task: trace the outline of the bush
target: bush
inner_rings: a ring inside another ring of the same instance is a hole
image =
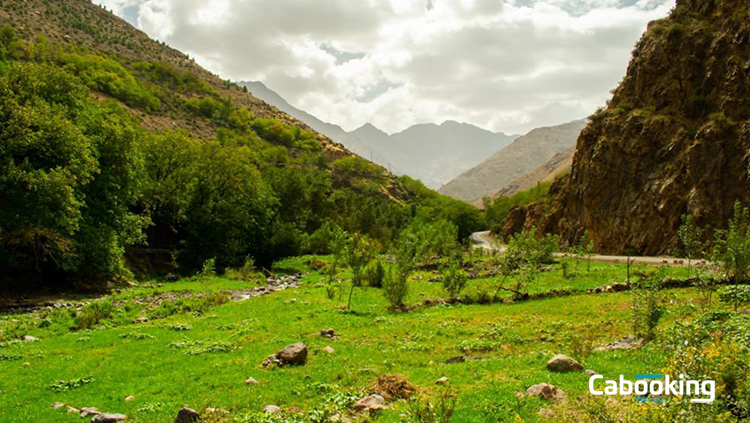
[[[734,285],[723,288],[719,293],[719,297],[722,302],[733,305],[736,312],[739,304],[746,304],[750,303],[750,286],[746,285]]]
[[[88,329],[98,324],[102,321],[112,317],[114,309],[113,304],[111,299],[108,298],[103,300],[94,301],[78,310],[74,319],[74,328],[77,330]]]
[[[384,291],[384,295],[388,301],[391,309],[395,310],[403,307],[403,301],[408,292],[408,276],[409,272],[404,269],[391,267],[386,271],[383,285]]]
[[[443,287],[450,297],[454,299],[458,297],[466,285],[468,280],[467,273],[462,269],[460,257],[458,257],[453,259],[450,265],[443,273],[443,280],[442,278]]]
[[[712,260],[720,264],[728,276],[733,278],[737,281],[745,281],[750,279],[748,272],[750,268],[750,214],[747,208],[743,208],[738,200],[734,206],[734,216],[729,222],[727,230],[717,230],[715,236],[714,247],[712,251]]]
[[[385,278],[385,269],[381,260],[375,260],[366,267],[365,271],[364,278],[367,282],[368,286],[378,288],[382,287],[384,276]]]
[[[663,269],[659,274],[645,277],[631,283],[631,291],[634,333],[648,341],[653,339],[655,335],[655,329],[664,313],[664,309],[660,302],[664,282]]]

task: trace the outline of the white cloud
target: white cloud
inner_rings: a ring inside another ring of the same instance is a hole
[[[522,133],[538,126],[555,124],[586,116],[604,103],[625,72],[630,52],[649,20],[665,17],[675,0],[210,0],[101,0],[122,15],[137,8],[137,22],[144,31],[197,58],[202,65],[231,80],[261,80],[293,104],[325,120],[352,130],[368,121],[391,133],[417,123],[457,120],[508,133]]]

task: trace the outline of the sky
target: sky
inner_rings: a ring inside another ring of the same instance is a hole
[[[588,116],[603,105],[624,75],[632,50],[650,20],[666,17],[676,0],[96,0],[153,37],[194,57],[202,66],[231,81],[261,81],[293,105],[349,131],[369,122],[391,134],[418,123],[440,123],[447,120],[465,122],[498,132],[522,134],[534,128],[559,124]]]

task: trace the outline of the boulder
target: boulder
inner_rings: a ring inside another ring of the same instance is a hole
[[[558,389],[554,386],[546,383],[540,383],[542,384],[533,385],[527,389],[526,394],[532,396],[537,396],[542,399],[549,401],[561,401],[565,399],[565,395],[563,391]]]
[[[583,366],[575,360],[565,355],[561,354],[556,354],[553,358],[549,360],[546,366],[548,370],[556,372],[562,372],[579,371],[583,370]]]
[[[280,351],[275,354],[278,360],[285,365],[297,365],[304,364],[306,360],[308,354],[308,350],[305,344],[301,342],[289,345]]]
[[[116,423],[121,422],[127,419],[127,415],[120,414],[102,413],[95,416],[91,419],[91,423]]]
[[[279,414],[281,411],[280,407],[279,407],[275,405],[266,405],[263,409],[263,413],[268,414]]]
[[[83,417],[94,416],[100,414],[100,413],[97,408],[93,407],[85,407],[80,409],[80,417],[85,418]]]
[[[354,407],[356,411],[370,412],[382,410],[388,408],[385,404],[385,399],[383,396],[376,394],[371,394],[361,399],[354,404]]]
[[[175,419],[174,423],[193,423],[200,422],[201,418],[200,414],[196,411],[187,407],[183,407],[178,413]]]

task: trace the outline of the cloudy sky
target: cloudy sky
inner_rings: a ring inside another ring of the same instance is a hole
[[[298,108],[350,130],[369,122],[392,134],[416,123],[456,120],[507,133],[522,133],[539,126],[558,124],[589,115],[607,100],[610,91],[623,78],[632,48],[650,21],[667,15],[675,0],[97,0],[150,35],[195,57],[204,67],[234,81],[260,80]]]

